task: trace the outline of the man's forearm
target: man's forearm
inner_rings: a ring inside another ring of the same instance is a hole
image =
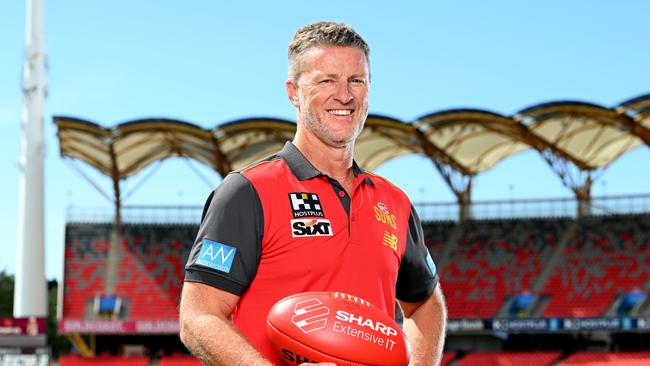
[[[437,365],[440,363],[444,346],[447,314],[443,296],[439,284],[435,290],[433,295],[423,303],[412,313],[410,317],[405,318],[403,327],[412,347],[411,366],[419,365]]]
[[[207,365],[250,365],[261,366],[272,365],[272,363],[264,358],[228,321],[212,315],[201,315],[182,321],[181,340],[190,351],[203,362]]]

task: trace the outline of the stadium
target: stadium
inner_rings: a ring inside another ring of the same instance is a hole
[[[425,154],[446,178],[459,198],[455,205],[416,203],[421,213],[428,247],[437,264],[449,309],[448,334],[444,365],[512,364],[533,365],[570,365],[593,361],[625,364],[649,358],[650,299],[646,296],[650,277],[648,258],[650,219],[648,212],[649,196],[623,196],[591,197],[589,184],[593,176],[621,155],[649,142],[650,95],[643,95],[611,108],[566,101],[536,105],[509,117],[478,110],[445,110],[408,123],[371,114],[358,141],[356,160],[372,170],[387,160],[406,154]],[[184,267],[197,227],[201,207],[122,207],[116,198],[116,220],[97,222],[97,217],[78,215],[66,224],[65,270],[59,331],[71,338],[83,357],[139,349],[144,363],[157,354],[164,365],[169,360],[183,362],[182,347],[174,336],[178,332],[177,309]],[[87,120],[58,116],[53,118],[57,126],[62,156],[82,160],[118,180],[128,178],[155,161],[177,155],[203,162],[224,175],[278,150],[294,134],[293,122],[260,117],[223,123],[209,131],[183,121],[154,119],[136,120],[107,129]],[[518,151],[537,149],[577,195],[574,200],[547,201],[471,202],[471,178]],[[61,364],[82,364],[82,360],[70,361],[64,356]],[[81,335],[92,335],[92,347]],[[117,166],[129,168],[116,172]]]
[[[641,94],[612,106],[566,99],[540,102],[507,114],[481,108],[445,108],[411,119],[402,119],[371,113],[356,144],[355,159],[365,170],[374,171],[392,161],[413,155],[426,160],[456,199],[452,202],[435,202],[411,196],[422,221],[427,247],[435,262],[448,308],[447,335],[442,366],[492,365],[650,365],[650,193],[594,195],[595,183],[614,162],[633,151],[650,147],[650,94]],[[158,167],[176,159],[198,165],[221,178],[275,152],[295,135],[296,121],[264,115],[226,120],[207,127],[199,122],[171,117],[134,118],[118,124],[99,123],[72,108],[48,118],[43,117],[45,67],[41,39],[29,41],[27,67],[25,95],[25,126],[43,121],[56,131],[57,160],[69,162],[79,175],[70,177],[100,191],[112,206],[109,210],[71,207],[65,216],[61,278],[40,287],[43,228],[23,224],[43,214],[43,198],[20,198],[19,237],[27,246],[19,251],[15,285],[14,315],[0,314],[0,365],[54,365],[69,366],[102,365],[169,366],[201,365],[180,343],[178,307],[187,257],[195,239],[203,207],[197,203],[187,204],[128,204],[125,186],[139,188]],[[535,154],[574,197],[495,200],[474,199],[474,183],[501,163],[521,153]],[[30,155],[30,145],[42,143],[24,126],[21,189],[38,189],[40,154]],[[42,14],[32,14],[32,27],[42,26]],[[102,191],[98,178],[110,180],[110,192]],[[39,308],[48,301],[33,293],[49,293],[49,308]],[[639,190],[647,190],[642,182],[636,182]],[[21,261],[28,253],[33,261]]]

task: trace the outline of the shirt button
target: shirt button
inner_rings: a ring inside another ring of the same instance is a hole
[[[345,197],[345,192],[343,191],[339,191],[339,195],[341,198]]]

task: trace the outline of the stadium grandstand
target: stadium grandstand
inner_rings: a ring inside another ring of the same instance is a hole
[[[436,262],[449,309],[448,339],[442,365],[558,365],[643,364],[649,361],[650,336],[650,195],[592,197],[591,188],[602,170],[626,152],[650,144],[650,95],[641,96],[612,108],[564,100],[532,106],[510,116],[470,109],[441,111],[407,122],[371,114],[357,143],[356,160],[369,171],[391,159],[408,154],[420,154],[429,158],[456,196],[456,203],[415,203],[423,221],[426,243]],[[109,128],[78,118],[55,116],[62,158],[85,162],[113,180],[114,211],[69,212],[65,233],[64,275],[60,298],[58,330],[74,344],[74,353],[58,359],[61,366],[101,364],[176,365],[198,364],[178,342],[178,306],[184,266],[200,220],[202,206],[131,206],[123,204],[120,183],[144,170],[151,163],[178,156],[204,163],[223,176],[277,150],[294,135],[295,123],[283,120],[260,118],[232,121],[207,130],[192,123],[167,119],[148,119],[126,122]],[[472,201],[472,179],[515,153],[531,149],[537,151],[574,195],[574,199],[502,201]]]

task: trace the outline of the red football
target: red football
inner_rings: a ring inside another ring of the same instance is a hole
[[[286,297],[275,304],[268,313],[266,330],[269,338],[285,362],[290,365],[306,362],[334,362],[339,366],[353,366],[365,365],[388,366],[407,365],[410,359],[410,346],[405,335],[396,322],[366,300],[350,295],[338,292],[305,292]]]

